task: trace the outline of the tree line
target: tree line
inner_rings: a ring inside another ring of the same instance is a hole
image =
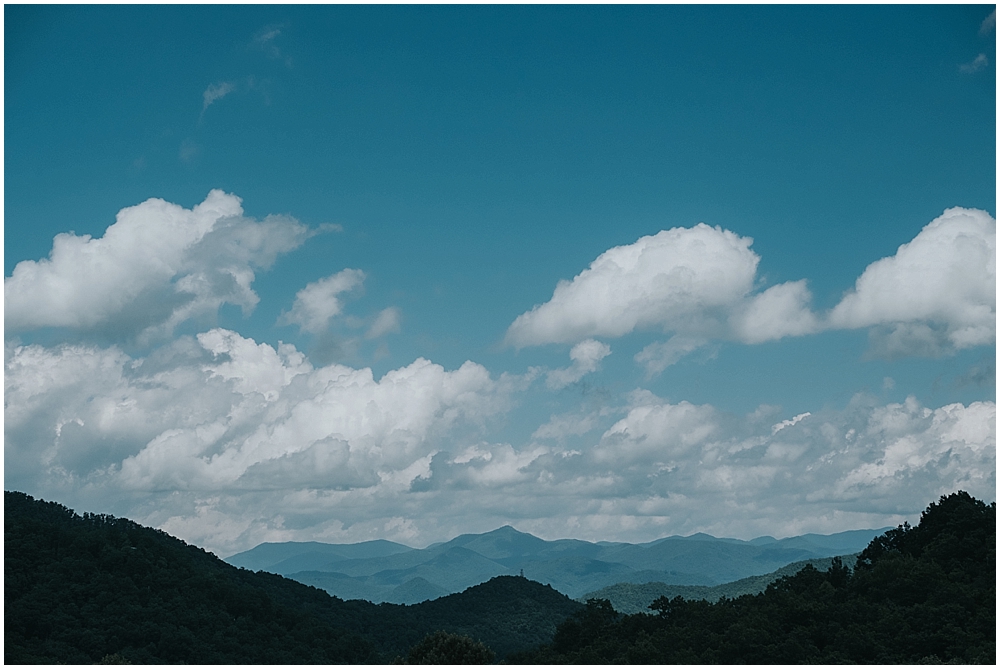
[[[837,558],[825,572],[808,566],[769,585],[763,593],[710,601],[660,597],[649,606],[655,614],[620,615],[607,600],[594,599],[557,629],[552,644],[511,658],[519,663],[658,664],[839,664],[843,663],[884,664],[950,663],[995,664],[996,616],[995,586],[996,504],[987,505],[962,491],[942,498],[925,509],[916,528],[905,524],[874,539],[859,556],[853,572]]]

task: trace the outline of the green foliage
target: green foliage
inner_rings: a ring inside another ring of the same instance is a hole
[[[995,503],[987,505],[960,491],[928,506],[917,527],[903,525],[873,540],[860,555],[854,572],[836,558],[824,572],[808,564],[797,573],[777,579],[759,594],[720,599],[716,602],[661,596],[649,606],[656,615],[614,615],[602,604],[572,618],[558,628],[552,644],[510,659],[523,663],[763,664],[844,663],[885,664],[949,663],[994,664],[996,624],[995,577]]]
[[[470,637],[483,642],[501,658],[550,642],[558,625],[584,606],[549,587],[519,576],[500,576],[459,593],[409,606],[388,604],[366,605],[377,611],[365,631],[379,648],[390,654],[405,656],[410,649],[428,634],[441,630]],[[345,602],[351,605],[368,604],[364,602]]]
[[[132,664],[126,658],[119,653],[105,655],[97,664],[106,664],[123,665]]]
[[[21,493],[5,492],[5,663],[205,663],[293,663],[378,661],[375,647],[360,636],[323,619],[322,609],[336,603],[324,593],[292,582],[276,583],[266,576],[231,567],[209,553],[153,529],[110,516],[87,514],[81,517],[61,505],[38,501]]]
[[[482,643],[463,635],[452,634],[444,631],[438,631],[425,637],[422,641],[412,648],[407,657],[407,664],[438,664],[461,665],[491,664],[496,655]]]

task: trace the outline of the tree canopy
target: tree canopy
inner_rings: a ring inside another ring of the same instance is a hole
[[[775,581],[760,594],[721,599],[717,602],[661,597],[649,606],[657,615],[619,615],[606,600],[594,600],[559,627],[551,644],[532,652],[518,655],[511,659],[523,663],[761,664],[844,663],[883,664],[942,663],[995,664],[995,572],[995,503],[988,505],[962,492],[942,497],[924,511],[917,526],[902,525],[873,540],[861,554],[853,571],[836,558],[825,572],[808,565],[796,574]]]

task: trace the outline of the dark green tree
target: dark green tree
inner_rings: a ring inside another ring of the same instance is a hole
[[[491,664],[496,655],[482,643],[467,636],[455,634],[443,631],[438,631],[429,635],[410,650],[407,659],[407,664],[441,664],[458,665]]]
[[[853,573],[840,559],[832,560],[829,569],[821,571],[810,565],[770,583],[764,592],[711,601],[660,597],[649,606],[655,614],[617,615],[610,606],[595,599],[559,627],[550,646],[516,656],[518,663],[665,664],[910,664],[938,663],[995,664],[996,615],[996,508],[959,491],[928,505],[916,527],[904,524],[874,539],[860,555]]]

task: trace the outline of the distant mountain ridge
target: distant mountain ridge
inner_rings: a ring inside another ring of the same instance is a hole
[[[792,563],[767,574],[747,577],[733,582],[712,586],[669,585],[661,582],[650,582],[641,584],[629,583],[618,583],[586,594],[576,599],[582,603],[590,599],[607,599],[617,612],[627,614],[654,614],[649,605],[663,595],[669,599],[680,596],[688,600],[705,600],[711,602],[716,602],[723,597],[732,598],[744,595],[761,593],[772,583],[785,576],[792,576],[808,565],[819,571],[825,571],[829,569],[835,557],[817,558]],[[836,556],[840,558],[843,565],[853,569],[856,562],[858,553]]]
[[[606,542],[595,543],[573,539],[547,541],[507,526],[481,534],[463,534],[449,541],[418,549],[382,539],[354,544],[328,544],[317,542],[266,543],[224,559],[234,566],[280,574],[345,599],[411,604],[458,592],[501,575],[523,574],[528,578],[547,584],[572,598],[620,583],[642,584],[655,582],[678,586],[713,586],[773,572],[792,563],[860,552],[876,536],[888,529],[855,530],[828,535],[809,534],[781,539],[765,536],[748,541],[715,537],[701,533],[686,537],[672,536],[641,544]]]

